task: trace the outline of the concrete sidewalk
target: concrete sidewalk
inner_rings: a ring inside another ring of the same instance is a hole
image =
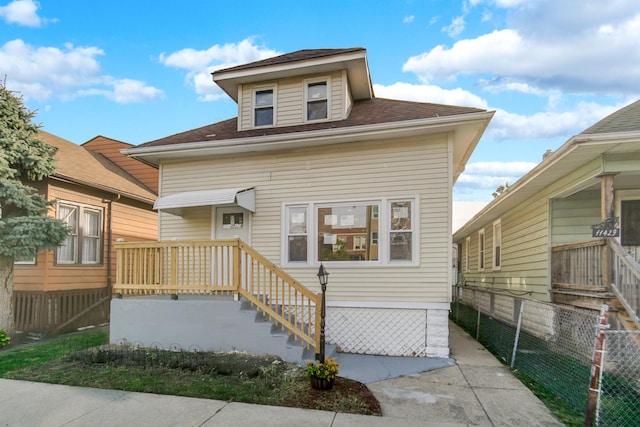
[[[450,324],[451,347],[455,365],[435,368],[427,372],[415,372],[399,377],[367,384],[380,402],[384,413],[383,417],[364,416],[331,412],[224,402],[212,400],[57,385],[0,379],[0,426],[92,426],[96,427],[111,426],[314,426],[332,427],[353,426],[392,426],[414,427],[479,425],[484,426],[561,426],[545,406],[483,347],[455,325]],[[393,375],[396,365],[378,364],[369,368],[381,370],[381,366],[391,366],[387,375]],[[362,363],[366,363],[367,358],[363,356]]]
[[[385,417],[405,418],[410,422],[420,421],[443,425],[450,423],[457,425],[492,426],[563,426],[543,403],[484,347],[455,324],[449,322],[451,356],[455,361],[455,366],[448,367],[367,384],[380,403]]]

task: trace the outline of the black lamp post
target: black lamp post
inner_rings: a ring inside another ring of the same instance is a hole
[[[320,336],[320,351],[318,359],[320,363],[325,363],[325,327],[326,305],[325,299],[326,289],[329,274],[321,263],[317,276],[320,284],[322,292],[321,311]]]

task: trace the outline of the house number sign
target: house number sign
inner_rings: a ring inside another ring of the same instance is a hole
[[[618,217],[610,217],[603,221],[602,223],[591,226],[592,230],[592,237],[619,237],[620,233],[620,230],[618,226]]]

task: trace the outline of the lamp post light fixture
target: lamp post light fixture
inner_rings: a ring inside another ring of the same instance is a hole
[[[325,363],[325,328],[326,306],[326,301],[325,297],[329,274],[321,263],[317,276],[322,290],[321,310],[320,333],[320,344],[319,355],[318,359],[320,363]]]

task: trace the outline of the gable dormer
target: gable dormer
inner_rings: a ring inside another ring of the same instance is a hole
[[[344,120],[348,117],[353,101],[373,98],[373,91],[366,56],[366,48],[349,48],[347,49],[321,49],[303,50],[214,72],[213,79],[238,105],[238,131],[244,130],[298,125],[320,122]]]

